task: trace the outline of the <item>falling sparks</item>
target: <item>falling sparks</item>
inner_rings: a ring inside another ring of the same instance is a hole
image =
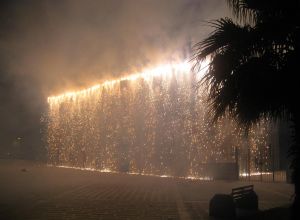
[[[195,84],[198,80],[198,76],[191,72],[191,64],[187,62],[172,64],[165,64],[158,67],[102,83],[83,90],[69,92],[56,96],[48,97],[47,130],[46,134],[48,149],[48,156],[49,164],[67,168],[74,168],[104,172],[124,172],[135,175],[149,175],[163,177],[177,177],[189,179],[211,179],[206,164],[222,162],[235,162],[234,149],[239,149],[240,172],[245,172],[250,169],[252,173],[258,172],[257,158],[263,161],[264,172],[267,172],[270,166],[268,155],[268,131],[270,122],[264,120],[260,126],[254,127],[250,130],[249,138],[245,138],[242,131],[233,120],[228,117],[221,118],[216,124],[211,125],[211,120],[207,103],[206,104],[207,93],[203,88],[195,89]],[[207,71],[206,63],[201,71]],[[250,159],[249,163],[244,163],[246,157]],[[246,156],[248,152],[252,157]]]

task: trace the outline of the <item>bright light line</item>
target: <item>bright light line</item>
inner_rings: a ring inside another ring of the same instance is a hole
[[[185,177],[168,175],[159,175],[144,173],[128,172],[124,173],[130,175],[145,176],[156,177],[165,178],[176,179],[195,180],[203,180],[207,181],[212,180],[212,178],[207,176],[201,177],[189,176]],[[51,167],[64,168],[69,169],[73,169],[85,171],[91,171],[103,173],[119,174],[120,172],[113,171],[109,169],[102,169],[88,168],[76,167],[61,165],[54,166],[54,165],[49,164],[46,166]]]
[[[180,63],[170,64],[166,64],[155,67],[156,68],[147,69],[144,71],[139,73],[131,74],[127,76],[121,77],[117,79],[104,81],[104,82],[82,90],[68,92],[55,96],[49,96],[47,100],[49,104],[58,103],[60,103],[67,99],[70,99],[75,98],[79,96],[86,95],[101,88],[102,87],[107,87],[105,86],[111,87],[120,82],[129,80],[131,81],[143,78],[143,79],[148,80],[156,76],[161,76],[168,75],[174,71],[188,72],[190,71],[192,66],[191,63],[187,62],[182,62]]]

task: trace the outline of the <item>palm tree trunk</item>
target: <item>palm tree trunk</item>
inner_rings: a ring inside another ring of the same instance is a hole
[[[293,181],[295,189],[295,195],[293,204],[292,209],[292,219],[300,219],[299,209],[300,205],[299,196],[300,198],[300,117],[298,109],[296,109],[293,114],[292,117],[293,124],[294,128],[293,140],[294,142],[292,146],[290,151],[292,158],[292,166],[291,166],[293,170]]]

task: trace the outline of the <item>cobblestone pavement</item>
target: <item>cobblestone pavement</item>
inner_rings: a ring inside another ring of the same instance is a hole
[[[18,163],[14,165],[7,162],[0,161],[0,219],[105,219],[158,219],[163,220],[188,219],[208,219],[208,204],[211,197],[216,193],[230,193],[231,188],[247,184],[247,182],[201,181],[166,178],[120,174],[103,173],[51,167],[23,164]],[[293,190],[291,185],[275,183],[257,183],[253,183],[260,200],[260,209],[266,209],[289,204]]]

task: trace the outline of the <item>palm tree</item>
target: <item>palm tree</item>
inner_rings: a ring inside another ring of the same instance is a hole
[[[223,18],[208,22],[215,29],[208,37],[195,45],[195,59],[199,65],[203,59],[210,59],[208,71],[200,83],[207,87],[209,91],[209,100],[217,118],[223,115],[227,112],[234,117],[247,129],[253,124],[266,117],[275,119],[284,118],[291,120],[294,126],[294,143],[290,150],[292,158],[293,180],[295,184],[295,197],[293,207],[299,206],[300,186],[300,127],[300,117],[298,104],[295,96],[300,93],[300,83],[298,73],[300,35],[300,4],[299,0],[272,1],[266,0],[226,0],[233,13],[233,19]],[[296,211],[292,215],[296,217]]]

